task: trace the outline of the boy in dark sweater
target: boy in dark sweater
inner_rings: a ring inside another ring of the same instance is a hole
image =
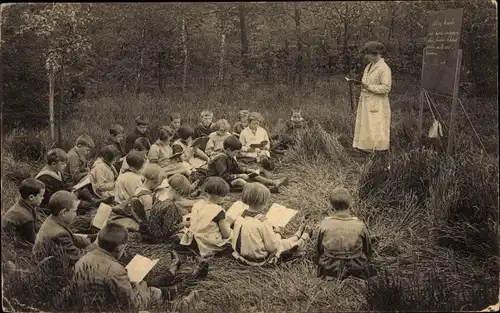
[[[152,139],[150,134],[148,130],[149,122],[148,118],[147,118],[143,116],[139,116],[135,118],[136,127],[133,133],[129,134],[126,138],[126,145],[125,150],[127,154],[130,150],[132,150],[134,143],[138,138],[143,137],[147,138],[152,143]]]

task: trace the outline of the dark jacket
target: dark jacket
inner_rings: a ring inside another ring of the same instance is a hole
[[[36,208],[30,205],[24,200],[20,199],[16,204],[9,208],[5,215],[2,217],[1,224],[2,232],[15,242],[22,245],[26,243],[34,244],[35,240],[36,234],[40,226],[37,221],[36,212]]]
[[[149,130],[145,130],[147,131],[145,133],[141,133],[135,128],[133,133],[127,135],[126,139],[125,150],[127,154],[130,150],[132,150],[135,140],[136,140],[141,137],[144,137],[148,139],[151,144],[152,140]]]
[[[235,174],[240,174],[245,173],[236,160],[236,159],[230,156],[225,152],[220,152],[212,157],[208,165],[208,176],[216,176],[220,177],[229,183],[235,179]]]
[[[64,181],[63,177],[61,173],[57,173],[52,171],[45,166],[37,175],[35,178],[41,181],[45,184],[45,193],[42,202],[40,206],[48,216],[50,213],[46,209],[48,202],[51,196],[56,192],[62,190],[70,191],[73,183]]]
[[[194,135],[193,139],[210,135],[212,132],[216,131],[216,127],[214,123],[213,123],[207,127],[208,126],[204,126],[202,123],[198,123],[194,128]]]

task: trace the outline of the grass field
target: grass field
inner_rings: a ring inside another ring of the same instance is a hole
[[[327,194],[336,186],[343,185],[355,194],[354,213],[366,221],[372,234],[378,236],[375,261],[380,276],[368,282],[348,279],[342,282],[326,282],[315,277],[315,268],[309,257],[282,267],[261,269],[244,267],[230,259],[218,258],[211,260],[212,270],[207,280],[200,284],[201,301],[195,310],[201,312],[303,312],[376,311],[436,311],[477,310],[497,302],[499,286],[498,257],[498,127],[496,99],[462,99],[487,152],[483,152],[464,115],[459,115],[456,153],[451,157],[416,147],[416,128],[418,100],[417,85],[413,83],[402,84],[397,80],[390,97],[392,113],[390,172],[386,173],[377,158],[355,156],[346,149],[351,144],[355,117],[350,108],[344,86],[338,78],[328,82],[300,88],[285,86],[257,86],[243,85],[232,88],[194,91],[184,95],[173,89],[165,96],[143,95],[137,98],[131,95],[118,95],[106,98],[83,100],[62,127],[64,141],[59,145],[68,150],[78,135],[87,133],[98,143],[104,140],[109,124],[118,123],[131,130],[135,115],[146,114],[155,125],[167,124],[168,113],[179,112],[185,117],[184,123],[195,124],[199,111],[210,107],[217,117],[235,121],[239,109],[245,108],[263,113],[271,133],[278,133],[288,118],[292,107],[302,107],[304,117],[313,125],[299,137],[297,146],[281,159],[276,175],[289,175],[291,182],[281,194],[273,195],[271,200],[309,213],[315,224],[328,215]],[[16,199],[16,180],[34,174],[43,165],[39,162],[22,160],[21,146],[15,142],[20,135],[38,138],[46,149],[50,146],[47,129],[37,130],[19,130],[3,135],[2,166],[2,214]],[[40,294],[40,281],[5,279],[4,291],[12,306],[27,310],[16,302],[37,307],[33,298]],[[292,221],[286,230],[291,234],[297,226],[297,221]],[[445,114],[447,103],[439,98],[441,114]],[[227,205],[238,199],[238,194],[231,194],[226,201]],[[174,307],[166,306],[155,310],[164,311]],[[426,125],[431,123],[426,115]],[[164,249],[153,253],[165,253]]]

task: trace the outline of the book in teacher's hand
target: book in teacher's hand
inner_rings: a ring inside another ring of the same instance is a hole
[[[158,263],[159,259],[152,260],[148,258],[141,255],[135,255],[134,257],[128,264],[125,268],[126,268],[128,276],[131,282],[136,283],[140,283],[157,263]]]
[[[346,77],[345,76],[345,80],[348,82],[352,82],[357,84],[361,84],[362,82],[358,80],[353,79]]]

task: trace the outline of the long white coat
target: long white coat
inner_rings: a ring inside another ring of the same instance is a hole
[[[388,150],[390,143],[390,129],[391,113],[388,95],[391,89],[392,82],[391,71],[389,67],[382,57],[380,60],[374,63],[370,63],[365,69],[363,76],[362,81],[368,85],[367,89],[362,88],[358,105],[354,137],[353,142],[353,147],[364,150]]]

